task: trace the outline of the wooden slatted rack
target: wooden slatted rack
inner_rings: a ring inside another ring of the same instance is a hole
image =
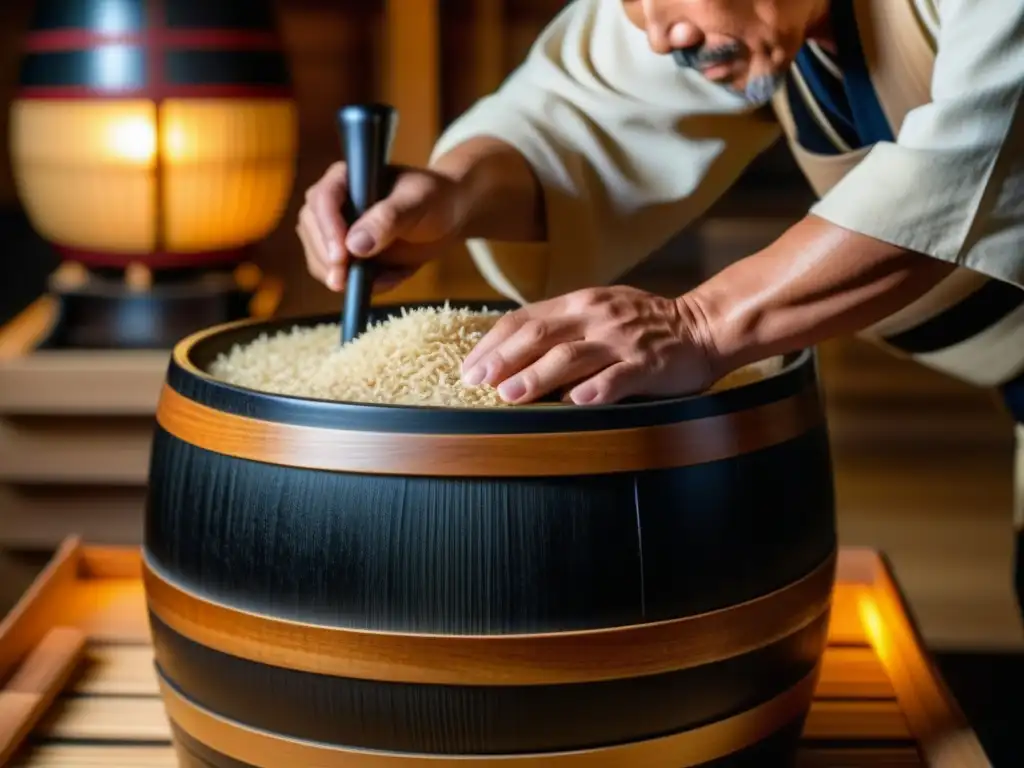
[[[8,681],[0,693],[0,764],[28,768],[175,768],[177,764],[153,668],[138,549],[89,548],[70,538],[0,627],[0,680]],[[806,728],[799,768],[980,768],[991,765],[953,698],[927,659],[886,561],[872,550],[845,549],[841,552],[830,639],[816,700]],[[19,733],[26,739],[10,760],[4,761],[4,740],[20,743]]]

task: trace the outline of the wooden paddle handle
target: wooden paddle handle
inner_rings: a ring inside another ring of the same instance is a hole
[[[397,124],[397,111],[389,105],[383,104],[349,105],[338,112],[337,121],[348,172],[346,201],[343,207],[343,217],[350,226],[370,208],[388,194],[388,167],[391,149]],[[370,308],[375,267],[371,259],[351,258],[348,264],[342,319],[342,344],[347,343],[365,330]]]

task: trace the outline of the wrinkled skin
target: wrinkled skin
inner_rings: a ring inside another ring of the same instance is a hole
[[[651,49],[658,54],[672,54],[681,66],[697,69],[709,79],[741,94],[755,106],[766,104],[783,81],[787,70],[807,37],[827,37],[827,0],[622,0],[625,11],[632,23],[647,34]]]

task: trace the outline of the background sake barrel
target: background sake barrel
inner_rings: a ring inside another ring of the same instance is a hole
[[[286,60],[270,0],[176,0],[167,3],[138,0],[37,0],[25,41],[18,89],[11,110],[11,158],[18,193],[34,227],[60,250],[62,257],[95,268],[122,268],[135,261],[155,270],[233,265],[243,258],[245,246],[266,236],[282,218],[294,182],[297,121]]]
[[[812,351],[793,355],[777,376],[701,397],[600,407],[439,408],[338,403],[261,393],[217,381],[204,372],[217,355],[265,333],[337,318],[236,323],[196,334],[177,345],[159,405],[146,517],[145,580],[163,696],[185,765],[417,767],[426,758],[458,757],[462,766],[491,766],[498,755],[514,766],[678,768],[695,765],[776,765],[794,752],[825,647],[836,547],[830,455]]]

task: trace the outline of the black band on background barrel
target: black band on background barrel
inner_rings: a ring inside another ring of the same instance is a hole
[[[94,2],[80,2],[73,0],[41,0],[34,3],[29,29],[42,31],[78,29],[89,31],[109,31],[111,18],[116,18],[116,31],[131,33],[141,31],[149,21],[146,5],[152,5],[145,0],[106,0],[102,3]],[[173,6],[178,2],[168,4]]]
[[[205,86],[209,85],[270,86],[288,87],[291,83],[288,67],[282,52],[278,50],[193,50],[184,49],[165,52],[164,58],[166,82],[172,86]]]
[[[218,0],[214,2],[207,0],[174,0],[164,3],[166,28],[175,30],[202,29],[253,30],[270,29],[275,27],[277,23],[273,4],[267,0]]]
[[[26,54],[21,63],[19,85],[25,88],[50,87],[80,87],[94,89],[97,93],[140,90],[146,86],[148,74],[145,50],[137,46],[118,46],[118,50],[113,52],[97,49],[74,51],[32,52]]]

